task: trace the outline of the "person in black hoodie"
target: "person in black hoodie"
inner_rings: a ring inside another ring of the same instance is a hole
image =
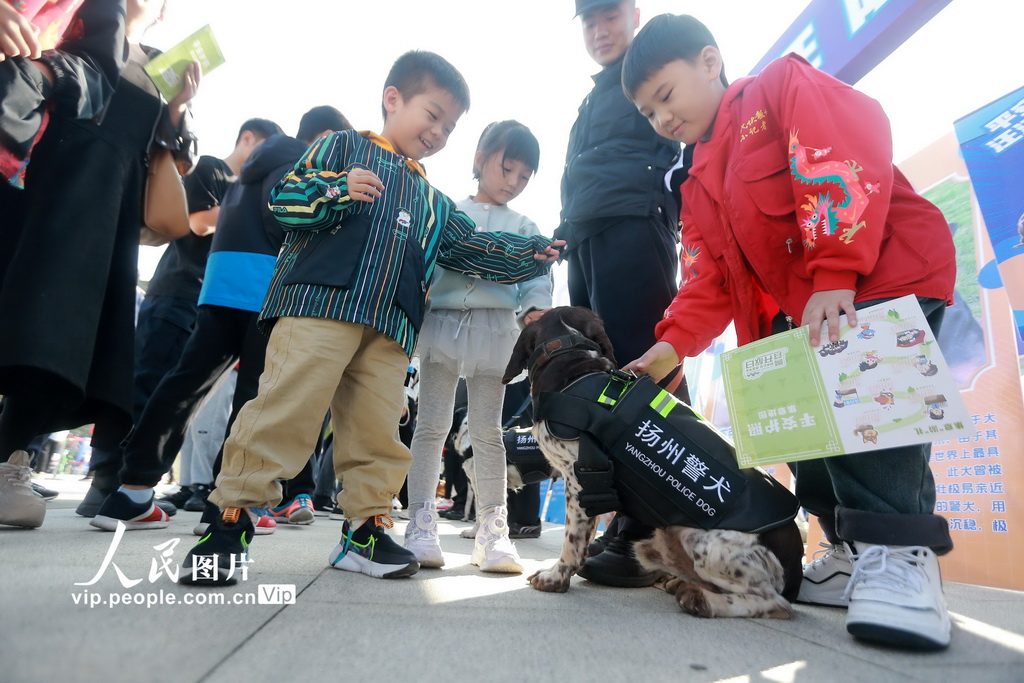
[[[123,490],[151,490],[170,468],[182,444],[190,416],[221,375],[239,361],[239,371],[228,432],[241,406],[257,394],[258,382],[263,369],[267,340],[255,326],[284,236],[268,207],[269,192],[303,155],[312,141],[328,133],[352,128],[345,117],[334,107],[322,106],[312,109],[302,117],[297,139],[274,134],[256,149],[242,168],[238,182],[229,189],[222,202],[199,301],[200,309],[196,324],[177,366],[158,384],[125,448],[125,464],[120,474]],[[163,528],[168,522],[153,513],[151,503],[137,504],[121,489],[108,496],[91,524],[99,528],[114,531],[119,520],[129,529]],[[216,477],[221,458],[219,454],[214,470]],[[308,467],[308,478],[312,485],[312,469]]]

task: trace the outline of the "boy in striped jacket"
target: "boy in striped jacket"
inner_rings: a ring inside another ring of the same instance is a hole
[[[512,233],[476,232],[473,222],[427,182],[420,160],[441,150],[469,103],[468,88],[458,70],[435,53],[412,51],[399,58],[390,70],[383,93],[384,128],[381,133],[346,131],[319,138],[270,195],[271,208],[287,233],[260,316],[260,326],[270,337],[258,395],[241,410],[224,449],[224,465],[210,500],[223,510],[220,517],[186,557],[179,580],[185,584],[234,584],[254,530],[246,508],[277,506],[282,498],[278,479],[291,479],[302,467],[313,448],[326,410],[331,408],[335,434],[335,470],[344,487],[337,500],[346,515],[341,540],[328,557],[331,566],[380,578],[406,577],[419,571],[415,556],[388,536],[392,496],[402,487],[412,456],[396,435],[404,403],[403,383],[424,311],[425,294],[436,264],[496,282],[511,283],[545,274],[563,242]]]

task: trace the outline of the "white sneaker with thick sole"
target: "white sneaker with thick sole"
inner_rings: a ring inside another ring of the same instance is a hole
[[[483,572],[510,573],[522,573],[524,569],[515,547],[508,535],[507,512],[506,508],[499,506],[479,515],[480,525],[475,539],[474,548],[471,558],[471,564],[478,566]]]
[[[404,547],[415,555],[421,567],[432,568],[444,567],[445,561],[439,542],[437,528],[438,514],[434,503],[429,503],[412,515],[405,530]]]
[[[938,559],[929,548],[921,546],[893,546],[860,544],[855,547],[859,552],[851,555],[854,569],[847,590],[849,603],[846,624],[848,632],[858,638],[889,645],[913,649],[942,649],[950,644],[951,623],[944,598]]]
[[[819,605],[844,607],[848,604],[845,595],[853,569],[852,563],[844,546],[820,543],[822,549],[816,552],[811,563],[804,566],[803,575],[797,602]]]
[[[36,528],[42,525],[46,510],[46,501],[34,492],[31,486],[31,459],[26,451],[18,450],[13,453],[7,462],[0,463],[0,524],[28,528]]]

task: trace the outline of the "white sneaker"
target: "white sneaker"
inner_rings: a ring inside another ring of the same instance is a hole
[[[436,506],[432,503],[427,503],[411,517],[405,530],[404,547],[415,555],[421,567],[432,568],[444,567],[445,561],[439,542],[437,527],[438,517]]]
[[[913,649],[940,649],[949,646],[951,625],[943,593],[938,558],[929,548],[920,546],[862,545],[858,546],[859,554],[851,554],[854,568],[846,593],[850,603],[846,623],[848,632],[858,638]]]
[[[46,508],[46,501],[34,492],[31,486],[31,459],[27,452],[19,450],[13,453],[7,462],[0,463],[0,524],[29,528],[37,528],[43,524]]]
[[[845,595],[853,568],[847,552],[843,545],[833,545],[826,543],[820,543],[821,549],[816,552],[811,562],[803,567],[803,576],[797,602],[821,605],[846,607],[848,603]]]
[[[480,525],[475,540],[474,548],[471,559],[471,564],[478,566],[481,571],[503,573],[522,573],[524,569],[514,544],[509,540],[506,508],[500,506],[478,516]]]

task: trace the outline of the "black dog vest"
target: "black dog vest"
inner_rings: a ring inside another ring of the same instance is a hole
[[[582,489],[578,501],[589,517],[617,509],[655,528],[673,525],[760,533],[792,521],[800,506],[791,492],[759,468],[739,469],[732,444],[718,431],[686,405],[645,377],[637,378],[617,371],[610,373],[595,373],[579,378],[561,392],[546,392],[539,395],[535,414],[556,438],[579,441],[579,456],[573,468]]]
[[[556,474],[548,461],[543,455],[529,427],[515,427],[504,431],[503,438],[506,454],[506,462],[516,468],[524,485],[538,483]]]

